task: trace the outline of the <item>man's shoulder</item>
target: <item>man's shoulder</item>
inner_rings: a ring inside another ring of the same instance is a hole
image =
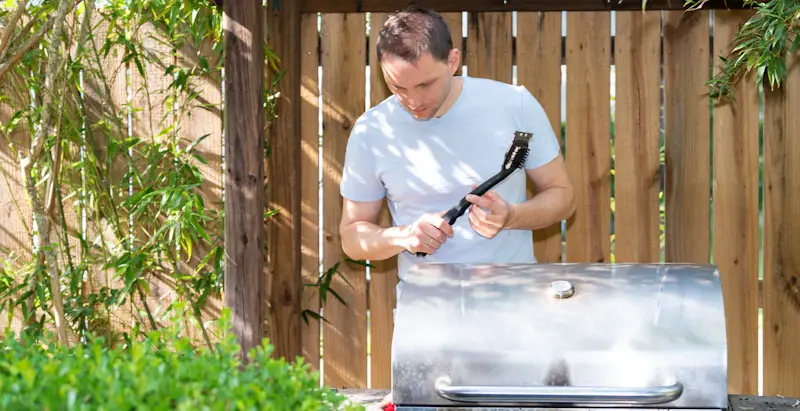
[[[469,77],[468,79],[470,87],[481,92],[481,98],[492,97],[501,99],[505,99],[513,96],[516,97],[527,90],[524,86],[519,85],[515,85],[505,82],[489,78],[477,77]]]
[[[468,97],[471,106],[484,108],[488,106],[493,107],[498,110],[510,110],[517,111],[527,104],[533,96],[524,85],[516,85],[488,78],[476,77],[469,77],[466,84]]]
[[[393,95],[376,104],[369,108],[356,118],[350,134],[350,139],[364,139],[373,141],[382,137],[386,137],[387,133],[391,133],[394,124],[396,120],[401,113],[398,113],[398,107]]]
[[[398,111],[399,105],[398,105],[394,96],[390,96],[366,109],[362,114],[357,117],[355,124],[358,125],[370,125],[382,122],[383,121],[391,121],[400,115]]]

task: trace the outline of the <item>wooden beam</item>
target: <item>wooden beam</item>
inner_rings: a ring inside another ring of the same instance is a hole
[[[413,5],[431,8],[441,13],[446,12],[457,12],[468,11],[472,12],[489,11],[594,11],[627,10],[642,10],[642,0],[615,0],[611,1],[595,0],[517,0],[511,1],[489,0],[299,0],[301,4],[301,13],[388,12],[394,12]],[[684,0],[648,0],[645,7],[649,10],[679,10],[684,9]],[[745,8],[742,0],[709,0],[704,5],[703,9],[738,9]]]
[[[274,90],[280,93],[276,108],[277,119],[268,127],[270,152],[268,159],[268,189],[270,207],[278,212],[269,221],[268,263],[267,280],[270,284],[269,306],[271,311],[269,315],[270,341],[275,347],[274,355],[292,361],[302,353],[301,337],[302,329],[301,305],[303,293],[301,277],[301,229],[302,225],[301,194],[302,189],[301,168],[301,153],[302,141],[300,120],[301,116],[301,39],[299,2],[295,0],[282,0],[278,2],[269,2],[267,11],[268,43],[275,54],[280,60],[279,69],[283,72]],[[277,75],[272,68],[268,68],[267,77],[270,84]],[[309,170],[315,177],[316,172]]]
[[[225,306],[231,310],[232,329],[241,345],[241,359],[247,361],[246,352],[259,345],[264,335],[262,318],[263,290],[263,239],[264,193],[263,179],[264,139],[263,133],[265,117],[263,108],[264,62],[263,40],[264,36],[263,8],[261,0],[225,1],[223,20],[225,47],[225,69],[226,113],[225,130],[226,140],[225,191],[225,263],[224,296]]]

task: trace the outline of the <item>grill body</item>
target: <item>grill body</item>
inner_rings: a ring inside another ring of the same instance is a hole
[[[417,265],[408,272],[397,306],[392,351],[392,395],[396,409],[409,411],[601,409],[605,410],[656,409],[707,410],[727,408],[727,355],[724,307],[718,269],[711,265],[663,264],[454,264],[429,263]]]

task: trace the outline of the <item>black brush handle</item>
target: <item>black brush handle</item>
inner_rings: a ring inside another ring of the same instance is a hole
[[[469,193],[478,196],[482,196],[492,188],[511,174],[515,169],[504,169],[488,179],[474,189]],[[472,203],[466,200],[466,196],[463,196],[459,203],[447,211],[443,217],[443,218],[451,227],[459,217],[463,215]],[[420,251],[415,254],[419,257],[423,257],[428,254]]]

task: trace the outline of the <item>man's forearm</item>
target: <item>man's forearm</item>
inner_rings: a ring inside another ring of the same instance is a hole
[[[546,227],[570,217],[574,211],[574,195],[572,189],[557,187],[542,191],[527,201],[519,204],[512,205],[512,211],[507,229],[515,229],[534,230]]]
[[[342,241],[342,246],[344,253],[354,260],[372,260],[376,261],[388,259],[396,255],[405,250],[401,243],[401,239],[402,227],[382,227],[372,223],[366,222],[356,222],[342,228],[340,233]]]

